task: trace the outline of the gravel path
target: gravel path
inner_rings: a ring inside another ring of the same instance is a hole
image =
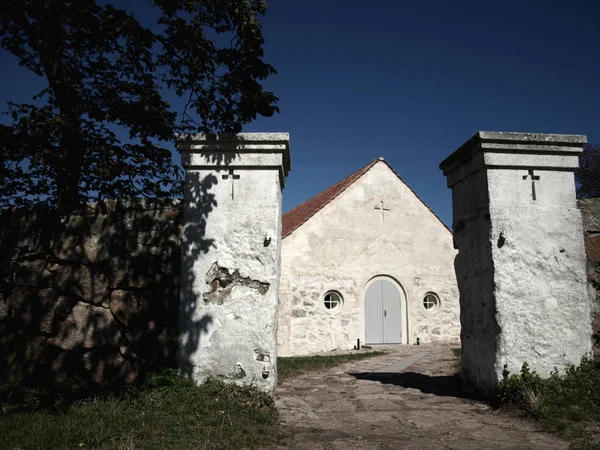
[[[311,450],[328,449],[567,449],[568,444],[536,428],[535,424],[489,408],[485,403],[461,397],[455,358],[449,345],[387,347],[387,355],[345,364],[326,371],[303,375],[287,380],[278,387],[276,401],[282,422],[283,432],[292,436],[286,448]],[[399,373],[393,369],[403,368],[402,360],[412,356],[418,360]]]

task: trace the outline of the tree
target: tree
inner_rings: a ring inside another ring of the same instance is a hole
[[[155,0],[142,6],[144,19],[154,14],[153,24],[146,26],[131,13],[99,0],[4,0],[0,13],[0,44],[3,50],[17,58],[20,65],[43,78],[45,86],[27,103],[9,103],[5,123],[0,125],[0,207],[27,206],[38,203],[66,208],[92,200],[117,197],[177,195],[181,189],[180,169],[174,164],[168,146],[176,132],[197,132],[210,133],[239,132],[242,126],[260,115],[269,116],[278,110],[274,94],[263,89],[260,82],[276,71],[264,62],[262,28],[258,18],[266,13],[265,0]],[[177,114],[168,102],[172,97],[183,99],[184,110]]]
[[[575,174],[577,190],[577,196],[580,198],[593,198],[600,197],[600,145],[587,145],[584,150],[579,159],[580,166],[577,170]]]

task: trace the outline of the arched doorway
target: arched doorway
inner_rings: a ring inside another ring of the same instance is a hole
[[[389,344],[404,343],[406,330],[403,329],[403,317],[406,317],[405,312],[402,311],[404,303],[404,296],[400,289],[394,283],[387,279],[383,278],[374,279],[369,285],[365,294],[365,344]]]

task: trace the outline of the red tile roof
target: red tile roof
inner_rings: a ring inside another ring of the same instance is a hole
[[[377,159],[345,178],[339,182],[299,205],[284,214],[282,218],[282,238],[286,237],[299,227],[316,213],[340,194],[371,168],[380,159]]]

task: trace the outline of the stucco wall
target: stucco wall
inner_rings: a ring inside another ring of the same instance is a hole
[[[512,372],[518,372],[525,361],[542,376],[549,376],[553,370],[562,370],[571,363],[577,365],[590,348],[590,309],[581,216],[576,204],[573,172],[553,170],[535,170],[538,177],[535,202],[531,200],[531,187],[523,181],[523,171],[509,169],[488,169],[488,184],[490,192],[491,248],[494,270],[494,294],[497,322],[502,331],[498,338],[496,370],[499,380],[505,367]]]
[[[415,343],[417,337],[424,343],[436,341],[458,341],[460,332],[458,291],[454,271],[454,251],[451,233],[384,162],[378,162],[370,170],[290,235],[283,240],[278,341],[279,355],[299,355],[336,349],[351,349],[358,339],[365,342],[364,295],[367,282],[378,276],[387,276],[401,286],[407,305],[406,322],[403,326],[405,343]],[[341,307],[331,310],[325,309],[322,296],[329,290],[340,291],[345,302]],[[441,300],[441,306],[429,312],[423,308],[423,298],[427,292],[435,292]],[[373,209],[383,200],[387,211],[382,222],[381,211]]]
[[[581,253],[581,240],[577,238],[580,212],[573,208],[575,195],[571,174],[563,172],[539,172],[547,183],[542,187],[559,186],[559,192],[537,189],[537,205],[532,206],[530,186],[515,191],[514,186],[522,186],[522,174],[512,170],[481,170],[467,176],[453,187],[453,208],[455,220],[454,240],[460,250],[456,262],[456,270],[462,295],[461,314],[463,354],[462,377],[467,385],[482,383],[489,386],[495,385],[505,368],[512,372],[518,372],[523,362],[537,361],[537,370],[547,376],[561,358],[556,341],[573,340],[572,333],[581,330],[580,318],[586,316],[586,312],[565,310],[560,314],[553,314],[563,298],[570,296],[569,290],[578,291],[584,296],[583,279],[576,269],[582,264],[578,259],[572,260],[568,255]],[[588,229],[592,229],[594,222],[590,217],[600,212],[591,208],[592,203],[588,202],[581,212]],[[588,249],[588,280],[593,283],[595,274],[591,240],[585,244]],[[541,267],[546,275],[535,283],[522,279],[524,275]],[[544,336],[531,346],[532,335]],[[488,184],[494,190],[489,207]],[[552,221],[538,219],[543,216],[552,217]],[[578,356],[569,361],[577,364]],[[563,196],[562,203],[558,201],[558,194]],[[580,338],[587,341],[589,337],[584,335]],[[545,359],[549,360],[547,364],[539,363]],[[530,217],[533,209],[535,220]]]
[[[498,342],[495,338],[500,331],[496,318],[496,309],[493,301],[494,269],[490,251],[491,245],[489,239],[491,226],[488,206],[487,172],[479,171],[467,176],[453,188],[454,241],[457,248],[461,249],[455,260],[455,267],[460,293],[462,360],[461,376],[468,386],[475,380],[486,380],[491,385],[496,379],[494,368]]]
[[[185,169],[184,232],[182,245],[179,346],[178,359],[180,372],[200,383],[211,377],[217,377],[227,382],[243,385],[251,385],[272,394],[277,384],[277,327],[281,255],[282,193],[290,166],[290,141],[288,133],[239,133],[241,134],[214,136],[179,134],[177,145],[182,153],[182,164]]]
[[[193,197],[191,185],[213,179],[220,180],[225,170],[188,170],[186,177],[185,237],[182,252],[182,277],[186,282],[182,284],[180,310],[180,346],[178,354],[180,372],[200,382],[211,376],[216,376],[226,381],[241,384],[251,384],[271,393],[276,387],[276,343],[281,234],[281,189],[277,170],[236,170],[240,175],[234,200],[230,195],[230,184],[221,182],[211,186],[210,193],[214,206],[207,220],[202,207],[207,198]]]
[[[5,211],[0,214],[0,356],[0,376],[40,377],[49,381],[58,381],[74,376],[96,383],[117,381],[132,382],[146,371],[160,365],[174,365],[177,331],[181,229],[180,205],[177,201],[140,201],[101,202],[67,215],[58,215],[48,209]]]

